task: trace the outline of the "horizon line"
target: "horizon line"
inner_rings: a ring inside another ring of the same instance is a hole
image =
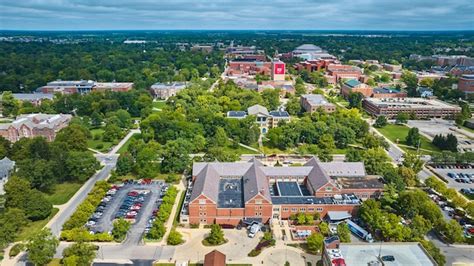
[[[469,28],[469,29],[406,29],[343,29],[0,29],[0,32],[10,31],[27,32],[71,32],[92,31],[96,32],[105,31],[296,31],[305,32],[303,31],[312,32],[322,31],[331,32],[343,31],[362,32],[366,31],[375,32],[474,32],[474,29]]]

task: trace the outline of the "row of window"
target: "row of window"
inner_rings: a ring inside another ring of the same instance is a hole
[[[316,210],[318,212],[322,212],[323,210],[323,208],[321,207],[314,208],[310,207],[310,208],[301,207],[298,211],[298,208],[292,208],[291,207],[291,212],[306,212],[306,209],[309,212],[314,212]],[[290,209],[290,208],[284,207],[283,210],[283,212],[288,212]],[[274,211],[279,211],[279,208],[274,208]]]

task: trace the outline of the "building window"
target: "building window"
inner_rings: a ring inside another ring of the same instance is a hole
[[[287,208],[283,208],[283,211],[286,212],[290,209]]]
[[[262,206],[259,206],[259,210],[262,210]]]
[[[273,211],[277,212],[281,209],[278,208],[273,208]]]
[[[255,204],[262,204],[262,200],[261,199],[257,199],[256,201],[255,199]]]
[[[317,208],[316,209],[317,212],[322,212],[323,210],[323,208],[319,207]]]
[[[306,210],[306,208],[300,208],[300,212],[305,212]]]
[[[199,202],[199,204],[206,204],[206,200],[204,199],[200,199]]]
[[[324,190],[328,191],[332,191],[332,187],[330,186],[328,186],[324,188],[326,189]]]
[[[314,212],[314,208],[308,208],[309,213],[310,212]]]
[[[291,208],[291,212],[297,212],[297,208]]]

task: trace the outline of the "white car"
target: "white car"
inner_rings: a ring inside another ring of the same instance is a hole
[[[250,228],[248,236],[251,238],[255,237],[256,233],[261,230],[261,225],[259,224],[253,224]]]

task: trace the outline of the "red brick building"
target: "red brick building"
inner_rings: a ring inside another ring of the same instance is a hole
[[[462,75],[458,82],[458,89],[466,93],[474,93],[474,75]]]
[[[373,88],[368,85],[364,83],[362,83],[355,79],[351,79],[344,82],[341,88],[341,94],[346,98],[348,98],[349,94],[352,93],[360,93],[364,95],[366,97],[371,97],[373,93]]]
[[[363,76],[362,71],[359,67],[349,65],[335,64],[329,64],[326,68],[326,69],[328,76],[333,77],[336,83],[343,79],[354,79],[358,80]]]
[[[311,72],[318,71],[324,69],[330,64],[336,64],[340,61],[333,59],[322,59],[318,60],[313,60],[305,61],[298,63],[295,64],[294,67],[297,71],[308,70],[306,71]]]
[[[22,138],[31,138],[39,136],[44,137],[46,140],[51,141],[55,139],[57,132],[68,125],[72,118],[72,116],[67,114],[68,115],[59,114],[55,115],[41,114],[30,114],[18,116],[16,120],[11,123],[6,123],[0,124],[0,135],[12,142],[16,142]]]
[[[229,62],[228,67],[227,73],[229,76],[238,75],[254,75],[258,74],[265,75],[271,75],[272,62],[267,62],[261,61],[254,59],[235,59]]]
[[[361,199],[379,197],[383,190],[383,184],[378,176],[367,176],[363,163],[332,162],[328,163],[320,162],[313,157],[304,166],[296,167],[271,167],[265,166],[259,161],[255,159],[244,163],[194,163],[191,189],[187,214],[187,221],[191,224],[210,224],[214,223],[232,225],[237,225],[242,219],[256,219],[265,223],[272,219],[286,219],[292,214],[301,213],[320,213],[322,218],[330,211],[346,211],[355,215]]]

